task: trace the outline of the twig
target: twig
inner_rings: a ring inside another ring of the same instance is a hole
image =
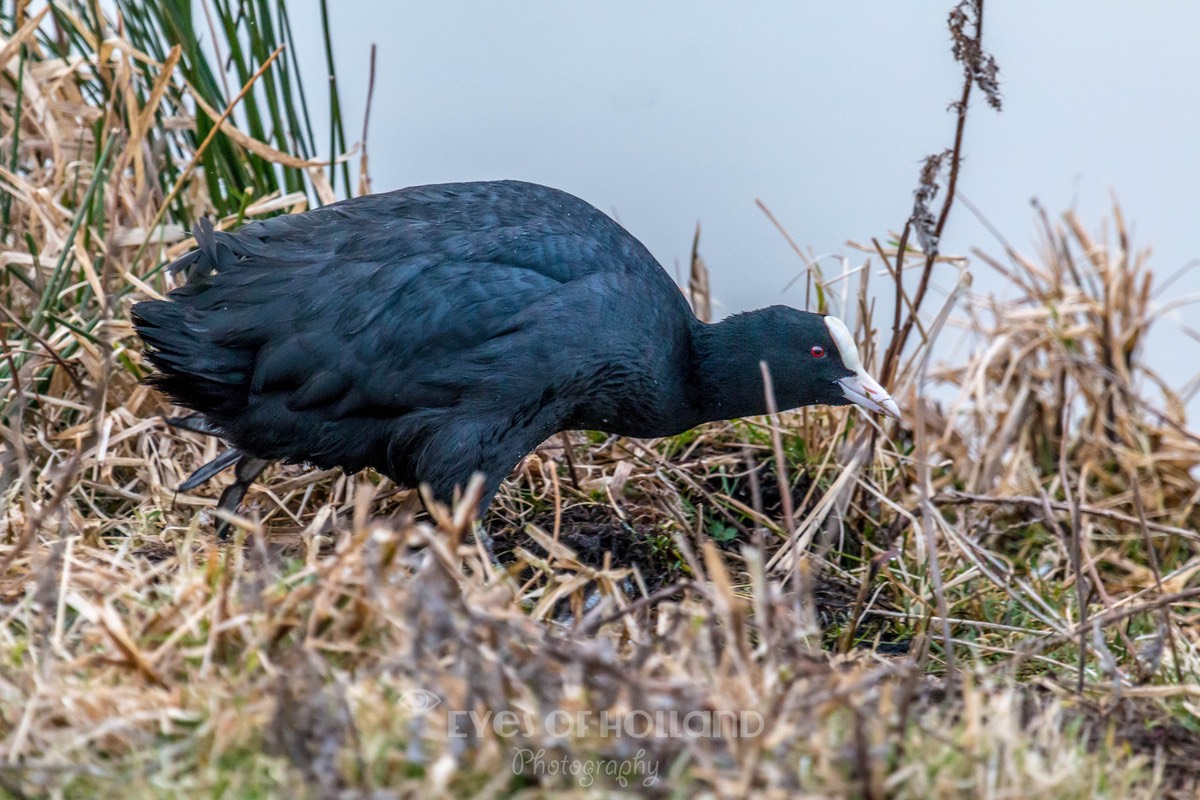
[[[996,496],[972,494],[950,489],[931,498],[934,505],[963,505],[976,504],[1011,505],[1043,509],[1043,499],[1029,496]],[[1088,505],[1080,505],[1079,510],[1083,513],[1137,526],[1143,523],[1138,518],[1119,512]],[[1179,536],[1200,542],[1200,532],[1149,521],[1145,521],[1146,528],[1161,533]],[[1069,503],[1050,501],[1048,506],[1057,511],[1070,513],[1072,509]]]
[[[1136,615],[1156,611],[1177,603],[1200,598],[1200,587],[1195,587],[1159,597],[1141,604],[1109,610],[1091,618],[1090,625],[1104,628]],[[1023,644],[1017,648],[1020,656],[1011,663],[1010,668],[1014,674],[1018,674],[1023,659],[1040,653],[1049,648],[1070,642],[1078,637],[1081,629],[1087,630],[1082,624],[1072,629],[1060,633],[1047,636],[1029,644],[1027,648]]]
[[[140,260],[152,238],[149,233],[157,226],[184,185],[207,149],[221,129],[222,124],[226,121],[243,98],[247,95],[258,80],[284,50],[284,45],[279,45],[249,79],[239,92],[227,105],[225,109],[213,123],[209,132],[202,142],[196,147],[188,164],[180,173],[171,190],[163,200],[153,218],[145,227],[147,234],[129,264],[134,265]]]
[[[81,393],[85,391],[85,387],[74,370],[58,353],[48,342],[37,333],[24,325],[2,305],[0,305],[0,312],[17,328],[41,345],[51,359],[57,363],[62,368],[69,379]]]
[[[673,596],[681,592],[685,593],[695,587],[691,580],[683,580],[661,588],[646,596],[639,598],[623,608],[588,623],[580,629],[579,636],[584,638],[594,636],[603,626],[618,620],[641,609]]]
[[[959,172],[962,160],[962,148],[971,92],[974,85],[988,79],[980,74],[985,71],[983,64],[991,67],[993,83],[995,67],[989,56],[984,55],[982,44],[983,28],[983,0],[968,0],[975,8],[975,33],[967,53],[957,38],[956,24],[966,19],[955,15],[962,15],[962,3],[950,13],[951,32],[956,36],[955,57],[964,64],[964,80],[960,98],[954,106],[957,115],[953,147],[949,154],[950,160],[946,194],[931,237],[934,247],[926,247],[925,262],[917,288],[911,302],[913,310],[906,318],[890,344],[883,362],[882,379],[885,385],[891,385],[902,352],[929,287],[934,264],[938,254],[936,246],[945,228],[956,194]],[[920,187],[917,191],[914,213],[905,224],[895,259],[897,300],[897,313],[903,291],[902,280],[903,268],[909,234],[914,222],[918,223],[923,187],[932,186],[936,192],[936,173],[940,171],[943,154],[929,158],[923,167]],[[993,102],[994,88],[988,90],[989,100],[998,110],[998,100]]]

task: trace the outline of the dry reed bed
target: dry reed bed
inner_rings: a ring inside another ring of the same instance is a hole
[[[1038,260],[1007,250],[1003,262],[977,254],[1015,287],[1005,302],[973,295],[965,259],[933,260],[933,286],[946,286],[942,308],[911,316],[912,297],[900,297],[915,338],[890,370],[907,420],[882,426],[852,410],[811,410],[722,425],[657,443],[577,435],[549,442],[520,466],[499,497],[491,531],[509,552],[501,569],[482,557],[463,514],[414,519],[414,497],[380,480],[279,467],[250,495],[251,516],[232,543],[211,540],[211,512],[219,487],[180,497],[171,488],[217,451],[218,443],[162,425],[163,401],[137,383],[145,370],[126,315],[131,300],[169,289],[156,265],[189,247],[182,215],[212,214],[230,226],[243,216],[304,208],[307,196],[280,188],[230,210],[208,194],[207,160],[218,146],[307,174],[319,196],[331,192],[324,172],[240,131],[231,112],[211,138],[198,132],[223,116],[175,67],[177,52],[157,59],[111,28],[98,49],[92,26],[64,11],[55,22],[85,43],[72,59],[37,41],[38,16],[0,45],[0,189],[7,193],[0,282],[4,352],[0,457],[0,785],[13,794],[272,794],[286,789],[326,796],[589,792],[579,777],[546,775],[532,762],[513,767],[523,748],[603,771],[589,788],[725,796],[1065,797],[1192,796],[1197,752],[1200,446],[1174,393],[1138,357],[1155,312],[1151,271],[1130,245],[1118,212],[1113,240],[1094,241],[1075,218],[1043,222],[1047,241]],[[821,301],[857,316],[863,342],[888,341],[869,296],[872,272],[920,269],[925,255],[876,245],[863,268],[830,280],[810,272]],[[720,736],[651,736],[548,729],[552,711],[625,717],[668,710],[711,712]],[[513,711],[523,724],[515,737],[484,729],[450,737],[449,713]],[[611,558],[587,541],[603,526],[620,532]],[[933,344],[954,337],[968,346],[944,353]]]

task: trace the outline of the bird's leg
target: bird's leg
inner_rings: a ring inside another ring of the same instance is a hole
[[[481,519],[476,519],[473,523],[472,528],[472,532],[476,541],[481,544],[491,564],[498,569],[504,569],[495,552],[493,539],[486,529]]]
[[[194,412],[178,417],[164,417],[164,421],[172,427],[210,436],[220,436],[220,432],[208,419],[202,412]]]
[[[218,502],[218,521],[216,527],[216,536],[221,539],[228,538],[229,528],[229,523],[227,519],[220,516],[220,511],[231,515],[236,513],[241,502],[253,482],[271,462],[268,460],[255,458],[242,453],[235,470],[236,481],[224,490]]]
[[[186,480],[177,487],[177,491],[188,492],[206,482],[242,458],[243,454],[238,449],[230,449],[209,462],[196,469]]]
[[[493,566],[499,569],[503,568],[495,552],[494,542],[492,537],[485,527],[483,522],[492,501],[499,488],[500,480],[485,480],[476,507],[475,521],[472,526],[472,530],[475,540],[480,543]]]

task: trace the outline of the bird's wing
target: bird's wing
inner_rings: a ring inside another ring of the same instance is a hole
[[[505,187],[477,190],[472,185],[460,191],[438,187],[430,198],[410,189],[367,202],[338,204],[306,214],[275,218],[231,233],[198,230],[199,249],[181,262],[189,281],[171,296],[183,309],[182,339],[173,347],[159,347],[163,357],[192,360],[178,371],[246,388],[248,396],[276,395],[291,411],[320,410],[323,419],[357,416],[392,417],[411,409],[452,406],[468,388],[482,392],[479,382],[502,384],[518,360],[504,356],[552,351],[552,343],[518,336],[538,324],[542,310],[553,311],[553,296],[569,284],[612,278],[629,267],[623,259],[612,259],[614,237],[625,248],[642,247],[607,217],[581,220],[583,202],[549,189],[560,205],[528,204],[526,196],[504,199]],[[143,318],[180,310],[145,306],[137,311]]]
[[[210,225],[196,227],[197,248],[171,265],[173,271],[185,271],[190,279],[202,279],[213,272],[235,271],[247,265],[282,268],[314,261],[357,261],[383,263],[418,263],[423,260],[500,264],[532,271],[563,284],[590,274],[659,267],[642,245],[612,219],[584,201],[560,190],[516,180],[420,186],[346,200],[306,212],[251,222],[235,232],[214,232]]]
[[[606,215],[569,194],[532,184],[495,182],[418,187],[345,201],[308,212],[249,223],[234,233],[197,228],[198,248],[172,266],[189,277],[168,303],[144,303],[135,308],[143,337],[157,348],[156,363],[183,378],[163,380],[164,389],[192,407],[230,406],[227,397],[273,396],[271,403],[256,403],[266,415],[282,403],[291,412],[313,411],[319,421],[351,417],[394,417],[413,409],[446,407],[461,401],[466,391],[493,393],[493,402],[506,402],[505,390],[534,383],[545,370],[571,368],[554,350],[555,295],[570,291],[575,300],[604,284],[604,296],[646,290],[647,277],[674,286],[643,246]],[[189,386],[187,375],[202,378]]]
[[[536,319],[537,307],[563,286],[537,273],[497,263],[444,262],[420,267],[397,264],[336,266],[337,277],[326,276],[287,300],[266,299],[255,309],[280,327],[267,333],[256,353],[249,388],[250,395],[284,393],[290,411],[321,410],[324,418],[395,416],[415,409],[444,407],[457,403],[466,391],[479,391],[477,383],[465,373],[485,352],[497,352],[496,342],[516,337]]]

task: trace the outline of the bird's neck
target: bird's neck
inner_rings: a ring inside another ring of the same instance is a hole
[[[694,367],[692,373],[694,380],[688,392],[694,424],[767,413],[763,376],[760,364],[779,345],[764,338],[759,312],[750,312],[733,316],[715,324],[693,322],[692,333]]]

